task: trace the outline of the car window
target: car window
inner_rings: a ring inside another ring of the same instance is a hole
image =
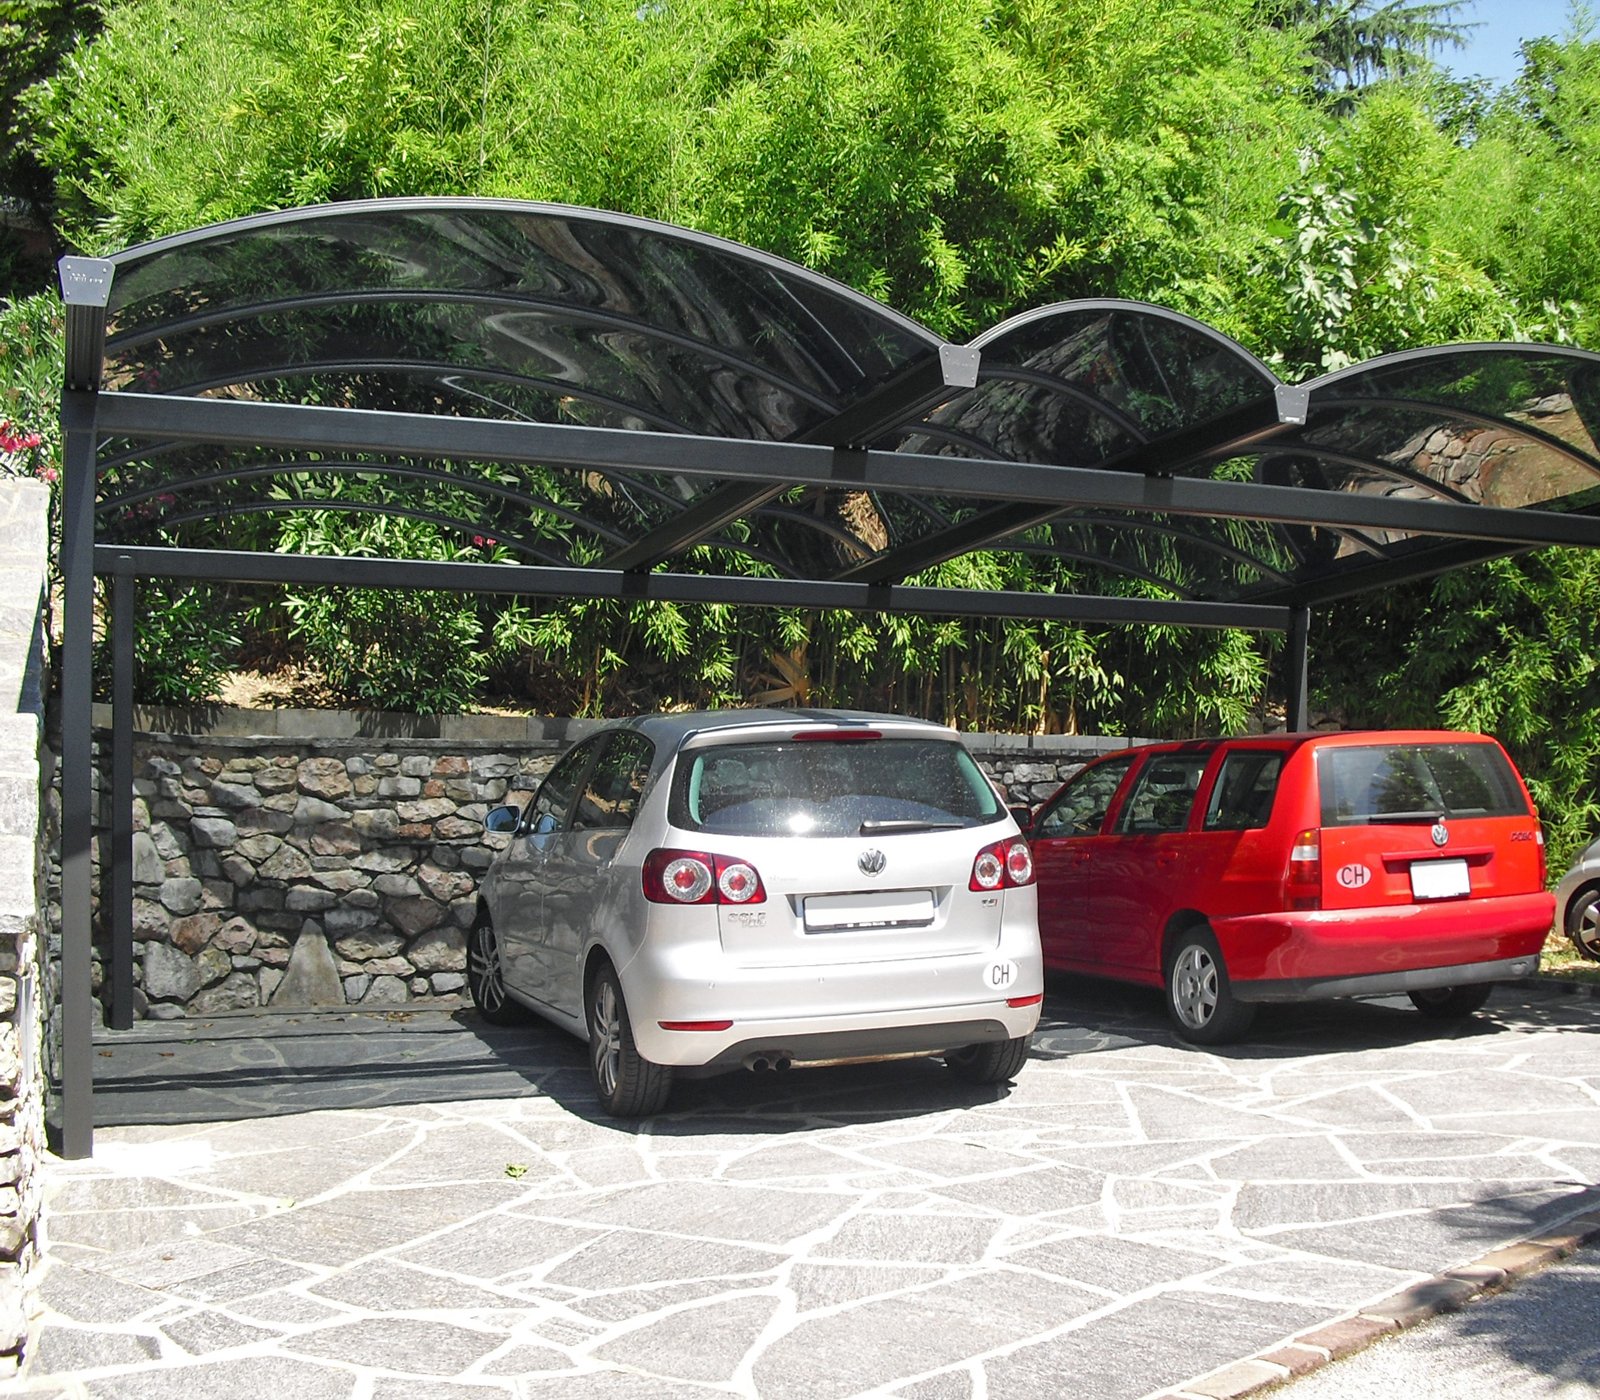
[[[1440,743],[1327,748],[1317,755],[1323,825],[1350,825],[1377,822],[1431,822],[1440,817],[1527,816],[1527,803],[1503,752],[1493,744]]]
[[[579,785],[600,741],[601,736],[583,742],[563,756],[552,769],[525,810],[518,830],[522,835],[538,829],[547,832],[568,829],[568,821]]]
[[[1138,834],[1176,832],[1186,828],[1196,789],[1211,755],[1203,753],[1165,754],[1154,756],[1139,773],[1118,818],[1116,829],[1120,834]]]
[[[653,756],[654,746],[640,733],[625,730],[614,733],[595,764],[574,811],[572,825],[573,830],[628,828],[632,824]]]
[[[669,812],[674,825],[721,834],[807,836],[858,835],[888,836],[925,830],[976,826],[1000,820],[1007,814],[1003,802],[965,748],[955,740],[885,738],[844,740],[788,739],[754,743],[721,744],[687,752],[677,766]]]
[[[1046,810],[1040,816],[1035,826],[1036,836],[1057,837],[1099,834],[1114,796],[1133,760],[1133,755],[1104,761],[1083,770],[1072,778]]]
[[[1225,755],[1208,803],[1203,825],[1205,830],[1241,830],[1265,826],[1270,816],[1283,761],[1282,751],[1241,749],[1230,751]]]

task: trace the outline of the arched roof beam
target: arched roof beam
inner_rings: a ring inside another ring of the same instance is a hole
[[[230,503],[218,509],[164,514],[150,523],[164,527],[261,514],[286,514],[315,511],[349,514],[363,513],[423,521],[453,532],[468,535],[482,535],[488,527],[480,522],[466,521],[439,513],[381,503],[354,502],[338,498],[302,498],[292,502],[252,502]],[[569,567],[570,561],[530,540],[496,528],[492,530],[494,541],[550,566]]]
[[[456,378],[523,387],[558,399],[567,398],[579,400],[652,424],[659,432],[686,433],[688,428],[656,411],[561,382],[499,370],[480,370],[449,363],[418,360],[378,360],[324,359],[299,361],[253,369],[247,379],[232,374],[194,382],[173,393],[173,397],[203,397],[212,395],[215,390],[255,384],[265,381],[291,382],[321,373],[396,374],[423,384],[432,380],[448,382]]]
[[[1291,581],[1287,575],[1243,548],[1187,531],[1178,526],[1163,521],[1141,520],[1136,527],[1142,533],[1152,533],[1179,540],[1252,569],[1264,578],[1286,585]],[[1076,514],[1061,512],[1050,523],[1093,525],[1106,528],[1114,532],[1126,529],[1129,523],[1126,519],[1092,513]],[[1026,548],[1015,543],[1015,535],[995,541],[995,548]],[[1042,546],[1038,549],[1047,552],[1055,546]],[[1037,552],[1031,547],[1026,547],[1027,552]]]
[[[382,475],[424,480],[463,490],[472,495],[496,498],[553,516],[614,543],[627,538],[621,532],[544,498],[534,497],[486,480],[465,478],[438,468],[341,460],[325,461],[299,459],[287,462],[256,465],[201,475],[166,479],[148,487],[103,498],[96,505],[96,514],[109,515],[119,508],[170,493],[182,494],[235,481],[285,475],[308,475],[325,472],[337,475]],[[294,503],[286,503],[285,508],[294,508]]]
[[[172,335],[301,310],[357,305],[416,304],[498,306],[510,311],[539,313],[564,324],[625,331],[647,340],[672,345],[764,381],[820,408],[830,407],[827,397],[754,361],[738,356],[716,343],[669,331],[636,318],[535,298],[465,292],[437,292],[420,290],[307,295],[188,316],[144,331],[108,337],[107,349],[110,354],[166,339]],[[519,337],[503,326],[495,326],[496,333],[515,340]]]

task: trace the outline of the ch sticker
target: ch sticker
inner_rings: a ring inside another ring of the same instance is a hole
[[[1010,960],[991,964],[985,975],[986,983],[991,990],[1002,991],[1012,986],[1018,977],[1018,966]]]
[[[1372,872],[1368,867],[1359,863],[1350,863],[1339,868],[1335,877],[1339,885],[1348,889],[1360,889],[1372,880]]]

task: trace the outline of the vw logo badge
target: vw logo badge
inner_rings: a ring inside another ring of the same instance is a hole
[[[1449,833],[1442,819],[1432,826],[1430,834],[1432,840],[1436,847],[1443,847],[1447,845],[1449,838]]]
[[[886,857],[882,851],[874,848],[862,852],[858,858],[858,866],[863,873],[869,876],[875,876],[881,873],[886,865]]]

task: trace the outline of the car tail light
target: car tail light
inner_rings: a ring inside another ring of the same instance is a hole
[[[1295,836],[1286,873],[1286,902],[1290,910],[1314,910],[1321,908],[1321,871],[1320,830],[1307,828]]]
[[[735,857],[661,847],[646,856],[642,872],[643,892],[650,902],[673,904],[743,904],[764,902],[766,895],[759,873],[752,865]]]
[[[1547,858],[1544,831],[1540,826],[1536,828],[1535,841],[1538,858],[1538,880],[1541,888],[1547,883]]]
[[[1006,1002],[1007,1008],[1018,1009],[1042,1003],[1043,992],[1032,994],[1007,998]]]
[[[730,1029],[733,1024],[731,1019],[683,1021],[659,1021],[658,1024],[662,1030],[685,1032],[721,1032]]]
[[[1034,883],[1034,871],[1030,848],[1024,839],[1016,837],[994,843],[981,849],[975,858],[969,881],[969,890],[985,891],[1026,886]]]

